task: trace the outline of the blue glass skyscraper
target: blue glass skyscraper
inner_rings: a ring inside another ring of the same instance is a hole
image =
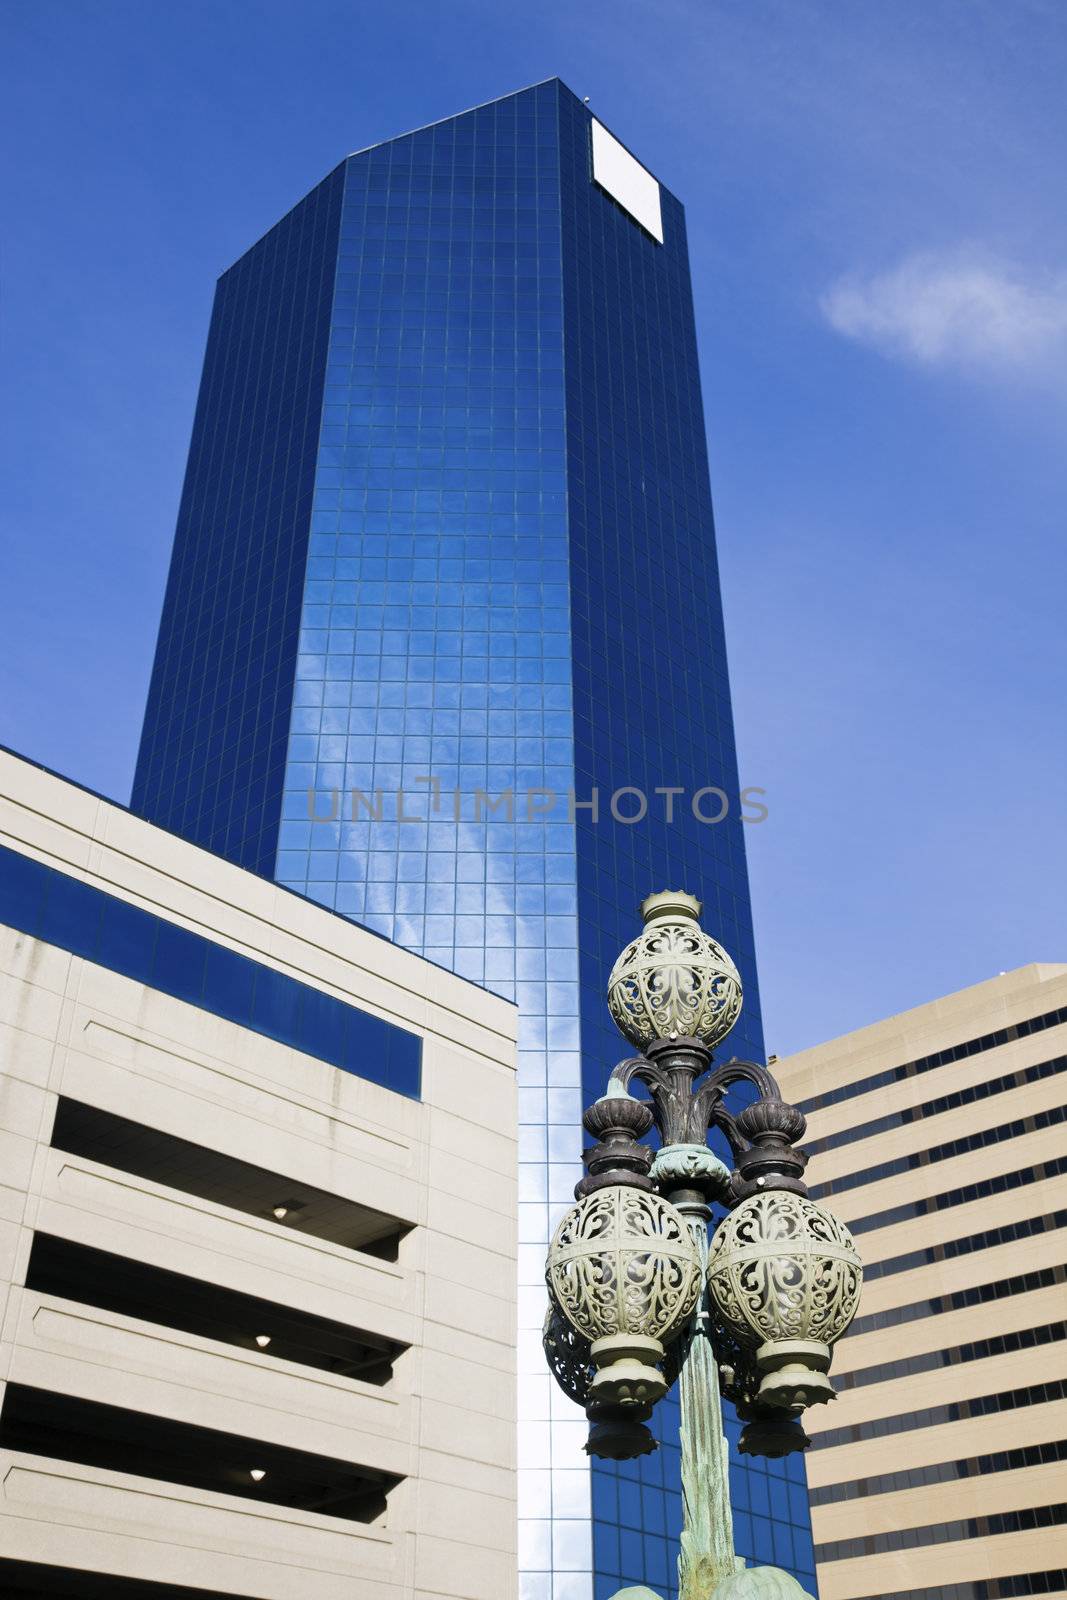
[[[648,891],[683,886],[704,899],[704,922],[740,963],[748,998],[734,1048],[756,1057],[762,1044],[683,207],[555,79],[349,157],[219,280],[132,803],[144,815],[516,1000],[520,1008],[521,1190],[520,1511],[523,1600],[603,1600],[626,1582],[675,1596],[673,1557],[681,1516],[675,1411],[663,1404],[657,1455],[624,1466],[586,1465],[583,1424],[547,1377],[540,1349],[545,1242],[580,1173],[580,1114],[624,1049],[605,1012],[604,981]],[[734,1488],[739,1549],[815,1582],[802,1466],[738,1463]]]

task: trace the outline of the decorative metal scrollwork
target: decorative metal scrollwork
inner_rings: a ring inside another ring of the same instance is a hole
[[[544,1320],[542,1340],[547,1365],[559,1386],[570,1399],[584,1408],[588,1403],[591,1384],[596,1370],[590,1354],[590,1341],[578,1332],[554,1304],[550,1302]]]
[[[781,1189],[746,1198],[720,1225],[711,1242],[708,1264],[708,1286],[717,1316],[744,1350],[752,1352],[761,1375],[757,1399],[792,1411],[834,1395],[827,1376],[831,1348],[850,1324],[859,1302],[863,1270],[851,1236],[841,1221],[805,1198]]]
[[[665,1393],[667,1385],[660,1368],[665,1346],[689,1320],[703,1286],[700,1256],[684,1218],[670,1205],[650,1190],[619,1184],[589,1192],[563,1217],[550,1246],[546,1275],[552,1301],[578,1334],[589,1341],[591,1360],[598,1370],[589,1387],[587,1413],[592,1420],[607,1407],[645,1420],[651,1406]]]
[[[775,1459],[806,1450],[812,1442],[791,1410],[762,1402],[759,1398],[761,1376],[752,1351],[742,1346],[721,1318],[715,1315],[714,1303],[708,1296],[711,1307],[711,1324],[709,1334],[716,1359],[721,1395],[732,1403],[743,1426],[738,1444],[738,1452]]]
[[[630,1333],[661,1342],[670,1338],[691,1314],[701,1287],[699,1262],[688,1226],[676,1209],[654,1193],[630,1187],[614,1186],[591,1193],[568,1212],[558,1226],[549,1251],[547,1278],[554,1301],[577,1331],[592,1342]]]
[[[699,927],[700,901],[682,892],[668,892],[648,897],[640,907],[646,924],[643,933],[623,950],[613,968],[608,983],[608,1006],[619,1031],[638,1049],[644,1050],[656,1040],[682,1036],[700,1040],[709,1050],[731,1030],[740,1013],[743,998],[740,974],[724,948]]]

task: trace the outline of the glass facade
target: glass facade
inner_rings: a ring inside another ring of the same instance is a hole
[[[550,1383],[540,1349],[545,1244],[580,1175],[581,1112],[625,1050],[604,1008],[605,979],[648,891],[681,885],[703,898],[705,925],[731,949],[746,981],[746,1007],[731,1048],[759,1058],[762,1046],[683,207],[661,185],[662,245],[592,178],[590,110],[556,79],[352,156],[221,281],[134,795],[136,809],[518,1002],[520,1017],[520,1558],[523,1600],[607,1600],[621,1585],[647,1583],[672,1600],[681,1512],[675,1405],[660,1407],[661,1451],[632,1466],[587,1465],[584,1421]],[[815,1584],[803,1469],[794,1461],[735,1466],[738,1548]],[[313,451],[308,421],[318,396],[322,419]]]
[[[218,281],[131,803],[141,814],[255,872],[274,874],[312,496],[314,487],[344,167],[340,167]]]

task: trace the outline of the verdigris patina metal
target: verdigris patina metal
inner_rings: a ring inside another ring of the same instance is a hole
[[[807,1405],[834,1398],[827,1373],[833,1345],[845,1331],[858,1305],[862,1268],[848,1229],[806,1197],[803,1114],[782,1101],[777,1084],[765,1066],[734,1060],[712,1069],[712,1050],[733,1028],[742,1006],[741,979],[726,950],[699,927],[700,903],[675,891],[651,896],[641,905],[645,931],[622,951],[609,979],[609,1008],[620,1031],[640,1053],[615,1067],[604,1095],[585,1113],[584,1125],[597,1141],[584,1155],[588,1174],[576,1188],[577,1204],[557,1229],[546,1270],[551,1302],[543,1339],[549,1368],[567,1394],[586,1409],[591,1425],[586,1451],[608,1459],[632,1459],[657,1447],[647,1425],[655,1400],[677,1381],[680,1390],[683,1527],[679,1560],[680,1600],[811,1600],[796,1579],[777,1568],[746,1568],[734,1549],[721,1396],[731,1398],[745,1424],[740,1450],[779,1457],[810,1442],[795,1419]],[[760,1098],[734,1116],[725,1107],[726,1090],[740,1081],[752,1085]],[[707,1146],[712,1128],[724,1134],[735,1164],[731,1171]],[[661,1600],[641,1586],[619,1590],[612,1600]],[[727,1210],[708,1247],[714,1205]],[[661,1141],[656,1154],[641,1140],[654,1126]],[[630,1093],[636,1084],[648,1091],[648,1101]]]
[[[793,1576],[774,1568],[747,1568],[734,1574],[711,1592],[713,1600],[812,1600]],[[646,1586],[636,1586],[617,1591],[611,1600],[661,1600],[660,1596]]]
[[[748,1568],[728,1579],[712,1592],[713,1600],[813,1600],[796,1579],[789,1574],[777,1568]]]

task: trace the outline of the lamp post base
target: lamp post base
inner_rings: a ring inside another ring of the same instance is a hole
[[[727,1579],[714,1590],[709,1600],[813,1600],[796,1579],[780,1569],[769,1567],[758,1567],[745,1570]]]
[[[724,1580],[709,1593],[708,1600],[812,1600],[812,1598],[791,1575],[779,1569],[767,1567],[748,1568]],[[655,1592],[643,1585],[619,1590],[610,1600],[662,1600]]]

